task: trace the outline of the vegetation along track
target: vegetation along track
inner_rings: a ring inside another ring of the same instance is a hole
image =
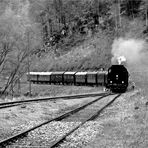
[[[63,96],[49,97],[40,98],[34,99],[30,99],[21,101],[17,101],[7,102],[0,103],[0,109],[11,107],[21,105],[23,103],[38,102],[42,101],[46,101],[60,99],[72,99],[77,98],[75,99],[79,98],[92,97],[96,96],[100,96],[105,94],[107,93],[84,93],[86,94],[81,94],[67,95]]]
[[[93,104],[99,100],[100,100],[108,96],[112,95],[114,94],[107,94],[107,93],[103,95],[98,98],[94,99],[95,100],[91,101],[90,102],[83,105],[77,108],[67,112],[55,118],[51,119],[31,128],[20,133],[18,133],[18,134],[8,138],[1,141],[0,140],[0,145],[1,147],[5,147],[9,145],[10,145],[17,140],[18,143],[19,140],[18,139],[22,138],[27,136],[28,133],[36,129],[53,121],[60,121],[72,115],[73,114],[77,113],[78,111],[82,110],[87,107],[91,105],[92,104]],[[95,113],[88,118],[79,125],[73,129],[61,138],[50,147],[54,147],[56,146],[60,143],[69,135],[77,129],[82,125],[88,121],[91,120],[95,119],[97,116],[99,114],[108,106],[112,103],[113,103],[115,99],[119,97],[121,95],[118,95],[113,99],[106,105],[100,109]]]

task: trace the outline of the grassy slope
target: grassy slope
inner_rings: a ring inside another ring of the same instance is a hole
[[[48,55],[46,55],[43,57],[41,57],[39,61],[34,63],[33,69],[34,71],[39,70],[39,71],[62,70],[66,71],[71,70],[84,70],[91,69],[96,70],[100,68],[101,66],[105,67],[108,66],[109,61],[108,59],[110,56],[110,46],[112,41],[109,36],[105,35],[102,30],[93,36],[88,38],[80,44],[75,46],[71,48],[69,46],[69,51],[65,54],[61,54],[61,56],[56,57],[53,52],[53,51],[48,52]],[[61,52],[63,51],[58,51]]]

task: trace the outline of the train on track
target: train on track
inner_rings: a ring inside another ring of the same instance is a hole
[[[127,90],[129,82],[129,73],[127,69],[122,65],[112,65],[108,70],[107,78],[107,82],[106,87],[110,89],[111,91],[115,92],[119,91],[117,92],[121,91],[119,92],[125,92]]]
[[[42,83],[50,84],[54,84],[73,85],[83,85],[104,86],[112,91],[117,91],[115,90],[122,91],[126,91],[126,90],[128,86],[128,80],[129,74],[126,68],[122,65],[113,65],[107,70],[109,71],[97,71],[89,72],[91,71],[85,72],[67,72],[69,71],[63,72],[65,71],[61,72],[33,72],[27,73],[27,80],[33,82],[31,83],[44,84]]]

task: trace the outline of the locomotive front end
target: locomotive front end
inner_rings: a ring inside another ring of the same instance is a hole
[[[107,89],[108,87],[111,91],[115,92],[119,91],[117,92],[125,92],[127,90],[128,84],[128,79],[129,75],[127,69],[122,65],[113,65],[108,69],[107,82]]]

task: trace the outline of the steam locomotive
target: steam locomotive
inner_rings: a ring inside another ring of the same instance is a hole
[[[126,68],[122,65],[112,65],[108,70],[107,81],[107,85],[105,86],[111,90],[111,91],[115,92],[119,91],[121,92],[125,92],[127,90],[129,78],[129,74]]]
[[[122,65],[113,65],[107,70],[109,71],[105,71],[87,72],[31,72],[27,74],[27,80],[32,82],[33,83],[41,83],[54,84],[73,85],[88,85],[99,86],[99,85],[107,87],[109,89],[114,92],[117,91],[122,91],[122,92],[126,91],[126,90],[128,86],[128,79],[129,75],[127,69]]]

